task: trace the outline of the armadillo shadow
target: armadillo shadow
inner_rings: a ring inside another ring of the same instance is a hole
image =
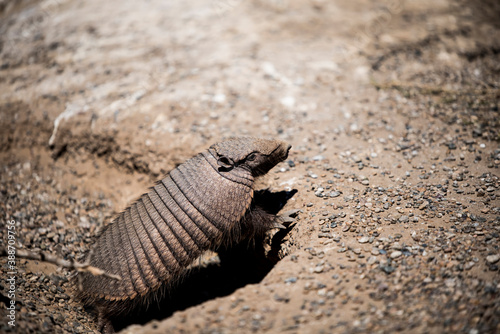
[[[272,234],[271,240],[255,240],[219,250],[217,256],[205,263],[200,263],[189,269],[179,282],[165,291],[164,296],[157,303],[153,302],[147,309],[138,307],[126,317],[119,317],[112,319],[116,332],[132,324],[144,324],[153,320],[162,320],[171,316],[174,312],[186,309],[216,298],[229,295],[236,290],[249,284],[259,283],[271,270],[280,259],[280,251],[283,238],[287,235],[291,228],[281,229]],[[260,195],[265,197],[266,211],[277,214],[298,190],[273,192],[267,190],[260,190]]]

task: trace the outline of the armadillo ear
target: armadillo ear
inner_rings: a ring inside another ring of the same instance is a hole
[[[233,168],[234,164],[233,160],[225,156],[219,156],[218,160],[217,161],[218,165],[222,168],[228,170]]]

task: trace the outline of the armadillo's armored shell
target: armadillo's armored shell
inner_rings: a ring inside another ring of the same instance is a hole
[[[228,173],[220,172],[215,157],[207,151],[196,156],[173,170],[162,180],[119,215],[107,228],[95,243],[90,260],[91,265],[120,276],[123,280],[116,280],[102,276],[93,276],[87,272],[83,274],[82,298],[91,303],[97,299],[113,301],[131,299],[157,289],[162,283],[176,277],[179,272],[208,249],[217,247],[233,230],[238,228],[238,223],[249,208],[253,195],[253,177],[249,171],[242,169],[235,169]]]
[[[106,331],[113,330],[108,317],[128,311],[134,304],[147,301],[163,283],[170,283],[176,280],[182,271],[206,250],[215,250],[223,243],[237,243],[244,239],[262,235],[273,226],[274,215],[258,209],[252,201],[254,178],[264,174],[287,157],[290,146],[285,142],[255,138],[230,138],[211,147],[173,170],[162,180],[121,213],[103,232],[94,245],[88,258],[91,265],[111,274],[120,275],[121,281],[103,276],[93,276],[86,271],[80,275],[81,288],[77,295],[86,304],[93,304],[98,308],[100,326]]]

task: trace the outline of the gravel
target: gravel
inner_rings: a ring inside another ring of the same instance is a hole
[[[226,135],[255,135],[281,138],[294,145],[289,157],[258,184],[273,191],[296,190],[283,209],[301,209],[292,229],[271,234],[264,253],[278,261],[273,267],[257,266],[262,275],[234,280],[248,262],[199,264],[202,273],[228,269],[214,282],[207,273],[200,281],[203,289],[194,299],[171,304],[166,293],[169,311],[137,317],[135,313],[118,323],[128,333],[500,333],[500,243],[498,81],[498,24],[489,20],[487,4],[471,2],[450,6],[412,2],[381,17],[379,5],[320,1],[288,4],[243,2],[224,7],[195,3],[202,12],[174,2],[166,12],[160,2],[106,4],[121,11],[110,21],[100,2],[88,1],[69,12],[67,6],[32,7],[6,24],[2,38],[1,127],[9,130],[1,137],[0,214],[19,223],[16,247],[58,254],[65,259],[80,259],[113,214],[135,198],[162,173]],[[1,322],[0,332],[41,333],[97,333],[94,314],[73,299],[72,273],[47,264],[18,259],[18,327],[14,329]],[[75,109],[76,117],[62,120],[54,147],[47,147],[58,114]],[[188,276],[178,287],[190,290]],[[0,238],[7,239],[6,229],[0,229]],[[8,300],[4,287],[0,304]],[[157,32],[169,30],[168,38]]]

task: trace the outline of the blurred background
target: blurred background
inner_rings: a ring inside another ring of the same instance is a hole
[[[432,235],[449,224],[449,212],[485,215],[492,237],[479,247],[464,250],[457,263],[481,262],[452,286],[456,290],[444,297],[450,287],[441,281],[432,288],[442,298],[431,301],[451,309],[434,308],[418,283],[438,272],[451,258],[443,251],[422,268],[411,264],[408,273],[385,277],[398,265],[352,255],[363,264],[341,274],[334,270],[325,275],[320,288],[305,288],[324,302],[308,305],[315,297],[304,297],[300,278],[294,289],[283,283],[288,276],[312,265],[308,254],[269,274],[266,284],[277,284],[272,292],[257,284],[261,296],[251,288],[209,306],[211,317],[202,304],[169,318],[169,327],[195,331],[231,332],[231,327],[246,332],[316,332],[337,327],[343,332],[409,330],[423,332],[461,331],[475,333],[498,330],[499,308],[497,258],[484,259],[499,252],[490,240],[498,241],[497,193],[499,164],[500,2],[495,0],[472,1],[458,0],[303,0],[84,1],[62,0],[30,1],[0,0],[0,101],[1,215],[19,220],[24,232],[19,241],[26,248],[51,250],[69,258],[80,256],[95,235],[114,215],[173,167],[222,138],[235,135],[277,137],[294,145],[290,160],[263,184],[280,190],[293,188],[300,190],[290,206],[306,210],[282,253],[287,255],[309,247],[349,249],[343,241],[355,243],[364,230],[353,229],[328,246],[315,234],[323,211],[360,221],[360,210],[375,210],[377,204],[364,206],[374,183],[383,189],[397,185],[409,193],[425,193],[422,187],[432,184],[465,180],[473,190],[454,193],[456,200],[431,209],[433,201],[414,204],[422,213],[432,209],[414,222],[433,226],[421,235]],[[92,318],[66,293],[55,288],[67,285],[67,274],[28,262],[24,302],[19,307],[26,330],[83,332],[95,330]],[[380,201],[379,223],[385,219],[406,223],[412,208],[407,197],[390,208]],[[409,296],[371,298],[369,294],[401,289],[401,284],[415,293],[415,305],[407,306]],[[430,244],[410,237],[408,227],[391,225],[384,233],[404,235],[401,244]],[[377,270],[369,281],[378,285],[354,290],[363,268]],[[218,312],[218,307],[240,310],[239,298],[252,300],[249,313]],[[271,302],[287,305],[262,311],[258,306],[275,291],[280,298]],[[356,205],[340,207],[333,200],[339,193],[339,202],[359,199]],[[418,277],[417,281],[403,285],[401,277]],[[329,202],[320,194],[333,186]],[[330,305],[325,295],[342,296],[344,288],[348,297],[333,297]],[[461,277],[461,271],[450,272],[448,277]],[[337,270],[337,255],[330,261]]]

